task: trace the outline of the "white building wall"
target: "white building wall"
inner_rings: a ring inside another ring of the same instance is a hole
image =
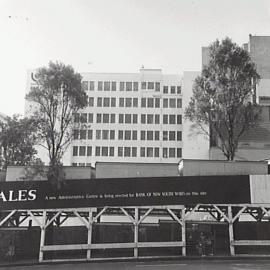
[[[183,159],[209,159],[209,141],[208,137],[202,134],[199,134],[197,129],[192,129],[192,123],[188,120],[183,117],[183,127],[184,125],[183,134]],[[183,75],[183,82],[182,86],[183,90],[183,112],[184,112],[190,101],[192,94],[192,89],[195,78],[200,75],[200,72],[186,71]]]

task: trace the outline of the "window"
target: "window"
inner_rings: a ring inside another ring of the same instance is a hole
[[[138,107],[138,98],[133,98],[133,107]]]
[[[128,107],[132,107],[132,98],[126,98],[125,106]]]
[[[102,156],[108,156],[108,147],[106,147],[102,146],[101,150],[102,154]]]
[[[101,120],[102,116],[99,112],[97,115],[97,123],[101,123]]]
[[[83,123],[87,123],[87,113],[82,113],[80,116],[80,122]]]
[[[182,132],[181,131],[177,131],[177,141],[181,141],[182,139]]]
[[[133,91],[138,91],[138,82],[133,82]]]
[[[109,123],[109,116],[111,115],[107,114],[103,114],[103,123]]]
[[[142,130],[141,131],[141,135],[140,136],[141,140],[145,140],[145,134],[146,132]]]
[[[99,140],[101,139],[101,130],[96,130],[96,139]]]
[[[124,91],[125,89],[125,83],[124,82],[120,82],[120,91]]]
[[[95,150],[95,154],[96,156],[100,156],[101,152],[100,154],[100,147],[98,146],[96,146]]]
[[[86,147],[84,146],[80,146],[79,149],[79,156],[85,156],[86,154]]]
[[[104,84],[104,91],[110,91],[110,82],[109,81],[105,81]]]
[[[88,89],[88,81],[82,81],[82,87],[83,91],[87,91]]]
[[[153,114],[148,114],[147,117],[147,124],[153,124],[154,116]]]
[[[117,98],[113,97],[111,99],[111,107],[116,107],[116,99]]]
[[[132,147],[132,157],[136,157],[137,155],[137,148],[136,147]]]
[[[111,119],[110,123],[115,123],[115,114],[112,114],[110,115]]]
[[[141,98],[141,107],[144,108],[146,107],[146,98]]]
[[[131,155],[131,148],[129,147],[124,147],[124,156],[126,157],[130,157]]]
[[[80,121],[80,114],[79,113],[75,113],[73,114],[74,120],[75,123],[79,123]]]
[[[77,167],[77,163],[72,163],[72,166]]]
[[[181,92],[181,86],[177,86],[177,93],[180,94]]]
[[[93,139],[93,130],[88,130],[88,139],[91,140]]]
[[[163,131],[163,141],[167,141],[168,139],[168,131]]]
[[[158,92],[160,91],[160,83],[159,82],[155,82],[155,91],[159,91]]]
[[[83,140],[81,139],[86,139],[86,132],[88,131],[84,130],[80,130],[80,139]]]
[[[125,130],[125,140],[131,140],[131,130]]]
[[[145,147],[141,147],[140,150],[140,155],[141,157],[145,157]]]
[[[123,147],[118,147],[118,156],[121,157],[123,156]]]
[[[132,91],[132,82],[126,82],[126,91]]]
[[[103,107],[110,107],[110,98],[105,97],[103,100]]]
[[[118,133],[118,140],[123,140],[123,130],[119,130]]]
[[[181,158],[182,156],[182,149],[181,148],[177,148],[177,158]]]
[[[163,115],[163,124],[168,124],[168,115]]]
[[[93,113],[89,113],[88,116],[88,123],[93,123]]]
[[[156,114],[155,117],[155,124],[159,124],[160,122],[160,115]]]
[[[171,158],[175,158],[175,148],[169,148],[169,157]]]
[[[169,107],[172,108],[176,108],[176,100],[177,99],[171,98],[169,100]]]
[[[98,97],[97,100],[97,107],[102,107],[102,97]]]
[[[169,131],[169,140],[171,141],[175,141],[175,131]]]
[[[147,131],[147,140],[153,140],[153,131]]]
[[[112,91],[116,91],[116,82],[114,81],[110,83],[112,83]]]
[[[95,82],[94,81],[90,81],[90,91],[94,91],[95,86]]]
[[[147,157],[153,157],[153,148],[151,147],[147,147]]]
[[[168,86],[163,86],[163,93],[166,94],[168,93]]]
[[[155,147],[154,150],[154,155],[155,157],[159,157],[159,148]]]
[[[73,130],[73,139],[75,140],[79,139],[79,130],[75,129],[77,130]]]
[[[91,146],[87,146],[87,156],[92,156],[92,147]]]
[[[148,88],[149,90],[153,90],[154,88],[154,82],[148,82]]]
[[[182,108],[182,99],[178,98],[177,101],[177,108]]]
[[[125,114],[125,123],[127,124],[131,124],[131,114]]]
[[[114,147],[109,147],[109,156],[114,156]]]
[[[163,108],[168,108],[168,99],[166,98],[164,99],[163,100]]]
[[[146,116],[147,115],[143,114],[141,116],[141,124],[145,124],[146,122]]]
[[[110,140],[114,140],[115,138],[115,130],[110,130]]]
[[[154,99],[152,98],[148,98],[147,101],[147,107],[149,108],[153,108],[154,106]]]
[[[182,124],[182,115],[177,115],[177,124]]]
[[[73,156],[78,156],[78,146],[73,146]]]
[[[98,81],[98,91],[102,91],[103,89],[103,82],[102,81]]]
[[[137,132],[138,131],[134,130],[132,132],[132,140],[137,140]]]
[[[124,123],[124,114],[119,114],[119,123]]]
[[[89,97],[88,104],[89,107],[93,107],[94,105],[94,97]]]
[[[137,114],[133,114],[133,124],[137,124],[138,120],[138,115]]]
[[[146,88],[146,82],[141,82],[141,89],[145,90]]]
[[[155,131],[155,140],[158,141],[159,141],[159,131]]]
[[[176,90],[176,87],[175,86],[171,86],[170,89],[171,90],[171,94],[175,94]]]
[[[160,98],[155,98],[155,108],[160,108]]]
[[[168,158],[168,148],[163,148],[163,158]]]
[[[124,107],[124,98],[119,98],[119,107]]]
[[[104,140],[108,140],[109,138],[109,130],[102,130],[102,139]]]
[[[169,115],[169,124],[175,124],[176,123],[176,119],[175,115]]]

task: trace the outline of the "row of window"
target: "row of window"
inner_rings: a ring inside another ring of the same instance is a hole
[[[137,124],[138,122],[138,114],[119,114],[118,117],[118,123],[121,124]],[[141,114],[141,124],[160,124],[160,115],[158,114]],[[77,113],[74,117],[74,122],[77,123],[94,123],[94,114],[92,113],[83,113],[79,114]],[[104,113],[106,114],[97,113],[96,116],[96,123],[116,123],[116,114],[110,114]],[[182,115],[164,114],[163,115],[163,124],[178,124],[178,125],[182,124]]]
[[[116,98],[114,97],[98,97],[97,100],[96,106],[99,107],[116,107]],[[141,98],[141,107],[144,108],[160,108],[160,98]],[[182,108],[182,99],[180,98],[164,98],[163,101],[163,108]],[[138,98],[119,98],[118,107],[138,107]],[[94,97],[89,97],[88,102],[88,106],[90,107],[94,107]]]
[[[95,156],[111,157],[115,156],[122,157],[156,157],[160,157],[160,150],[162,150],[162,157],[165,158],[181,158],[182,156],[182,148],[163,148],[161,149],[157,147],[140,147],[139,149],[140,153],[138,153],[137,148],[138,147],[120,147],[116,148],[114,147],[100,146],[96,146],[95,149]],[[92,146],[73,146],[73,156],[93,156],[93,150]],[[115,153],[115,150],[117,150],[117,153]]]
[[[120,81],[122,82],[110,81],[83,81],[82,83],[82,87],[84,91],[96,91],[94,90],[101,91],[114,91],[118,90],[123,91],[138,91],[139,89],[139,82],[126,82]],[[159,92],[160,92],[160,82],[147,82],[143,81],[142,83],[141,81],[141,89],[144,90],[153,90]],[[181,93],[181,86],[163,86],[163,93],[168,94],[168,93],[172,94]]]
[[[138,140],[138,135],[137,137],[138,131],[136,130],[118,130],[118,140]],[[162,137],[163,141],[176,141],[174,140],[181,141],[182,139],[182,132],[180,131],[163,131],[162,133]],[[115,140],[115,130],[96,130],[96,140]],[[85,139],[92,140],[93,138],[93,130],[79,130],[75,129],[73,135],[74,133],[74,140],[87,140]],[[147,131],[144,130],[140,131],[140,140],[152,140],[159,141],[160,139],[160,131]]]

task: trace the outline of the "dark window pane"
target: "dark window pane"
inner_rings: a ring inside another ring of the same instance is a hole
[[[138,91],[138,82],[133,82],[133,91]]]
[[[105,81],[104,84],[104,91],[110,91],[110,82],[109,81]]]
[[[102,81],[98,81],[98,91],[102,91],[103,89],[103,82]]]
[[[86,147],[84,146],[80,146],[79,149],[79,156],[85,156],[86,154]]]
[[[114,80],[112,83],[112,91],[116,91],[116,82]]]
[[[88,123],[93,123],[93,113],[89,113],[88,116]]]
[[[144,108],[146,107],[146,98],[141,98],[141,107]]]
[[[176,87],[175,86],[171,86],[170,88],[171,90],[171,94],[175,94],[176,92]]]
[[[73,146],[73,156],[78,156],[78,146]]]
[[[148,88],[149,90],[153,90],[154,88],[154,82],[148,82]]]
[[[92,147],[91,146],[87,146],[87,156],[92,156]]]
[[[166,98],[164,99],[163,100],[163,108],[168,108],[168,99]]]
[[[132,91],[132,82],[126,82],[126,91]]]
[[[159,93],[160,89],[160,84],[161,83],[157,82],[155,84],[155,91],[158,91]]]
[[[146,88],[146,82],[141,82],[141,89],[145,90]]]
[[[94,81],[90,81],[90,91],[94,91],[95,86],[95,82]]]
[[[143,114],[141,116],[141,124],[145,124],[146,122],[146,116],[147,115]]]
[[[168,86],[163,86],[163,93],[166,94],[168,93]]]
[[[125,89],[125,82],[120,82],[120,91],[124,91]]]

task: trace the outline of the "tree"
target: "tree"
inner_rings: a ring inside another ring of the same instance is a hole
[[[36,162],[36,151],[34,147],[37,141],[37,124],[34,119],[26,118],[20,118],[17,114],[12,117],[6,117],[4,120],[0,121],[0,168],[6,170],[7,166],[16,165],[23,166],[30,165]]]
[[[36,86],[32,87],[30,91],[26,96],[26,99],[32,103],[32,112],[40,124],[40,139],[45,143],[41,144],[48,150],[49,160],[48,180],[56,183],[64,179],[62,168],[62,158],[71,140],[72,135],[73,115],[83,108],[87,105],[87,97],[85,92],[83,91],[81,82],[82,78],[80,74],[75,72],[73,68],[69,65],[57,62],[56,63],[50,62],[48,67],[43,67],[38,69],[35,75]]]
[[[217,146],[221,149],[227,160],[234,160],[239,140],[244,133],[258,122],[260,110],[254,98],[254,89],[260,78],[252,61],[248,52],[234,43],[228,37],[220,42],[217,40],[209,46],[210,60],[208,65],[204,66],[200,76],[196,77],[193,87],[193,95],[185,112],[185,117],[191,121],[196,129],[209,136],[211,141],[212,138],[217,139]]]

